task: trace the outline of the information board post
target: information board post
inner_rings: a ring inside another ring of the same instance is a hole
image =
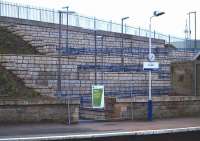
[[[151,82],[152,84],[151,79],[151,72],[154,71],[158,70],[159,68],[159,63],[157,62],[143,62],[143,70],[145,70],[149,71],[149,89],[148,102],[148,106],[146,107],[148,107],[147,111],[148,109],[148,114],[147,116],[149,117],[147,117],[149,121],[152,121],[152,118],[153,114],[152,116],[153,110],[152,112],[153,107],[152,102],[151,85],[152,85]],[[152,59],[151,61],[153,61]]]

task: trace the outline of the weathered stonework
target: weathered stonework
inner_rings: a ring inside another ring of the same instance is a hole
[[[172,83],[172,84],[174,92],[173,95],[195,95],[200,96],[200,74],[200,61],[198,60],[190,60],[192,61],[187,61],[175,62],[171,64]]]
[[[20,123],[31,122],[29,123],[38,122],[56,122],[67,123],[68,121],[68,117],[67,106],[68,105],[63,102],[55,100],[38,100],[40,99],[35,100],[31,100],[9,99],[0,99],[0,123]],[[71,100],[70,103],[70,119],[72,123],[78,123],[79,119],[79,109],[80,101],[78,100]]]
[[[98,109],[86,108],[81,112],[81,117],[83,118],[97,120],[113,121],[122,120],[146,120],[147,118],[147,97],[137,96],[132,98],[124,98],[106,97],[105,100],[105,109],[99,110]],[[180,117],[200,117],[200,97],[188,96],[163,96],[159,97],[153,97],[152,102],[153,100],[153,119],[175,118]]]
[[[158,97],[153,97],[152,102],[153,100],[153,118],[166,118],[185,117],[191,117],[189,116],[195,117],[199,117],[200,115],[200,97],[190,96],[162,96]],[[112,100],[112,102],[107,104],[106,102],[106,106],[105,111],[106,113],[106,119],[117,120],[134,119],[132,120],[139,119],[147,119],[147,97],[138,97],[140,96],[126,99],[118,99]]]
[[[59,25],[57,24],[47,23],[43,22],[33,21],[26,20],[14,18],[4,17],[0,17],[0,26],[3,26],[7,28],[11,31],[20,36],[26,41],[28,41],[31,45],[35,47],[42,53],[53,55],[59,54],[58,53],[56,49],[58,46],[59,41],[58,43],[59,32],[58,34]],[[68,34],[69,36],[68,37],[69,47],[78,48],[94,48],[95,43],[94,40],[95,39],[93,30],[84,29],[82,28],[69,26]],[[104,45],[109,47],[112,48],[112,47],[119,48],[121,47],[121,39],[122,35],[119,33],[100,31],[96,31],[96,34],[100,36],[105,36],[103,40],[104,41]],[[148,39],[149,38],[130,35],[123,35],[124,39],[124,47],[135,47],[140,46],[143,48],[147,48],[148,46]],[[61,48],[65,49],[66,44],[66,25],[62,25]],[[164,41],[162,40],[152,39],[152,46],[157,47],[163,47],[164,43]],[[101,48],[101,40],[97,38],[97,48]]]
[[[63,54],[60,61],[61,67],[61,88],[63,92],[75,96],[91,97],[91,86],[96,83],[105,85],[105,95],[113,95],[117,96],[121,95],[130,96],[130,91],[134,88],[134,92],[138,95],[145,94],[148,87],[148,75],[142,68],[143,62],[147,61],[148,43],[148,38],[133,35],[123,34],[124,49],[128,49],[124,53],[124,66],[128,68],[131,65],[133,70],[129,71],[125,71],[119,68],[122,66],[122,57],[120,57],[122,34],[118,33],[101,31],[96,31],[96,33],[99,37],[96,39],[97,49],[105,48],[105,55],[101,52],[97,52],[96,60],[93,52],[90,54],[84,54],[85,52],[81,54],[71,54],[68,56]],[[20,19],[5,17],[0,17],[0,26],[6,27],[10,31],[26,40],[40,52],[44,55],[33,55],[11,54],[0,54],[0,62],[2,66],[11,71],[24,81],[25,85],[34,89],[43,95],[46,95],[54,97],[57,91],[58,77],[58,68],[59,64],[58,57],[58,36],[59,38],[58,30],[59,24],[54,24]],[[164,47],[165,42],[164,40],[152,39],[152,49],[155,49],[156,59],[160,65],[160,72],[152,72],[152,86],[157,91],[163,88],[167,95],[171,86],[170,73],[170,63],[181,59],[185,57],[191,58],[194,54],[193,52],[184,52]],[[76,49],[83,49],[94,50],[95,40],[95,35],[93,30],[84,29],[70,26],[69,29],[69,48]],[[66,26],[62,26],[61,48],[66,49]],[[109,70],[105,69],[101,70],[97,68],[95,73],[95,65],[101,66],[111,66]],[[89,99],[86,103],[87,107],[92,105]],[[113,54],[112,50],[117,51],[117,53]],[[117,66],[113,70],[112,66]],[[110,50],[110,54],[106,53]],[[159,92],[162,94],[165,92]]]

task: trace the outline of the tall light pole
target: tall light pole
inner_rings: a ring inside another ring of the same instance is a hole
[[[61,50],[61,44],[62,32],[62,28],[61,30],[62,26],[63,18],[63,14],[66,14],[67,16],[67,22],[66,37],[66,49],[67,55],[69,54],[68,45],[68,19],[69,13],[72,14],[76,12],[70,11],[68,9],[70,8],[68,7],[62,7],[67,9],[67,10],[67,11],[61,11],[60,9],[59,14],[59,50],[58,65],[58,73],[57,88],[57,93],[61,94],[62,96],[62,88],[61,84],[62,86],[61,73],[62,73],[61,70],[62,69],[61,66],[61,55],[62,57]],[[70,117],[71,119],[70,104],[70,99],[68,95],[67,100],[67,108],[68,122],[69,126],[71,123],[71,121]],[[65,92],[65,105],[66,103],[66,96],[67,96]]]
[[[59,11],[59,37],[58,35],[59,40],[58,53],[58,59],[57,74],[57,94],[60,95],[61,95],[62,91],[61,93],[61,35],[62,37],[61,33],[62,35],[61,31],[62,19],[63,16],[62,11]]]
[[[195,27],[194,31],[195,29],[194,36],[195,40],[194,38],[195,42],[194,40],[194,47],[197,48],[196,34],[196,11],[191,12],[187,13],[189,17],[189,30],[190,44],[190,48],[191,46],[191,14],[194,14],[194,27],[195,25],[194,29]]]
[[[66,18],[67,22],[67,26],[66,33],[66,50],[65,51],[67,52],[67,56],[69,53],[68,39],[69,40],[68,36],[69,34],[68,35],[69,29],[69,15],[75,14],[75,12],[73,11],[69,11],[69,6],[65,6],[67,7],[62,7],[62,9],[66,9],[66,12],[63,11],[63,13],[66,13],[67,20]]]
[[[153,62],[155,57],[153,53],[152,55],[151,47],[152,49],[151,38],[151,21],[153,17],[157,17],[162,15],[166,13],[162,12],[154,11],[153,16],[150,17],[149,30],[149,50],[148,59],[151,63],[152,60]],[[149,70],[149,88],[148,103],[148,112],[147,116],[149,117],[147,117],[149,121],[152,121],[152,106],[153,108],[152,104],[152,100],[151,87],[151,70]]]
[[[124,65],[124,52],[123,41],[124,35],[123,37],[124,31],[123,33],[124,24],[124,20],[128,19],[130,17],[123,17],[121,20],[121,29],[122,39],[122,43],[121,48],[122,46],[121,51],[121,61],[123,67]]]
[[[95,51],[94,57],[95,61],[94,59],[95,63],[95,86],[97,83],[97,38],[96,34],[97,36],[96,27],[96,19],[94,16],[94,37]]]

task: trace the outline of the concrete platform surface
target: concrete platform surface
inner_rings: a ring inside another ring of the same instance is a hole
[[[145,121],[130,121],[108,122],[104,122],[84,121],[80,121],[80,123],[71,125],[50,123],[30,124],[0,124],[0,141],[5,140],[42,140],[42,138],[45,140],[53,140],[57,138],[69,139],[70,138],[89,138],[101,136],[116,136],[120,134],[123,135],[140,135],[155,134],[170,133],[179,132],[196,131],[200,131],[200,118],[181,118],[171,119],[155,120],[151,122]]]

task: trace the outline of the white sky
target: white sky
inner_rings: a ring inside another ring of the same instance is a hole
[[[96,17],[98,19],[102,19],[110,21],[111,20],[115,22],[120,23],[122,17],[129,16],[131,19],[126,20],[126,24],[135,27],[140,27],[148,30],[149,18],[153,12],[153,11],[157,10],[164,11],[166,14],[156,18],[152,19],[152,29],[165,34],[169,34],[180,37],[185,37],[184,31],[185,29],[187,15],[186,14],[190,11],[197,11],[197,38],[200,39],[200,30],[199,23],[200,15],[199,4],[198,0],[3,0],[6,1],[18,3],[22,3],[35,6],[50,8],[59,9],[64,6],[69,6],[71,11],[75,11],[81,15]],[[192,37],[194,37],[194,17],[192,14],[191,19],[191,23]]]

